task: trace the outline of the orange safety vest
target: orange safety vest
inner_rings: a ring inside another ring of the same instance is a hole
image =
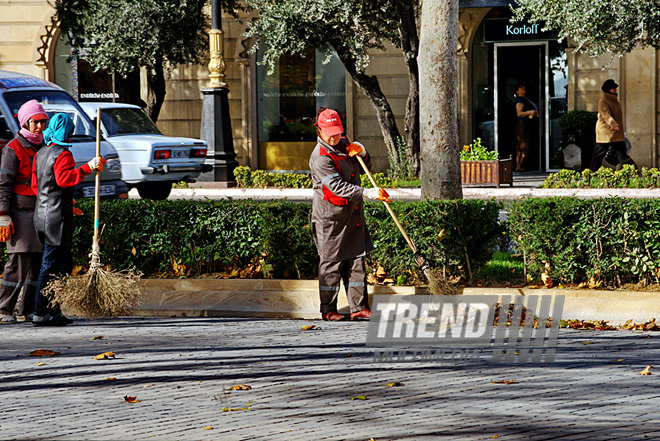
[[[15,139],[5,146],[5,148],[13,148],[19,162],[19,167],[16,171],[13,192],[25,196],[36,196],[30,184],[33,158],[36,153],[37,152],[27,148],[17,139]]]
[[[348,199],[338,196],[333,193],[324,185],[322,186],[323,196],[324,194],[323,200],[326,200],[335,205],[340,206],[348,205]],[[339,161],[343,160],[348,158],[348,156],[342,157],[337,156],[336,154],[327,152],[324,147],[320,147],[320,155],[330,157],[334,161],[338,172],[341,176],[341,170]]]

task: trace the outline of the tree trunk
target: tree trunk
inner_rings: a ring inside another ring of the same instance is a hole
[[[462,191],[460,169],[460,155],[458,141],[457,106],[457,66],[458,0],[423,0],[422,5],[419,60],[420,78],[420,157],[422,197],[426,199],[462,199]]]
[[[147,84],[148,88],[147,93],[147,112],[151,119],[156,122],[163,104],[166,93],[166,84],[164,74],[164,60],[162,54],[157,54],[157,59],[153,71],[147,67]]]
[[[337,48],[335,48],[340,59],[356,84],[357,84],[371,102],[376,111],[377,117],[384,139],[389,154],[394,162],[398,164],[400,159],[396,147],[397,140],[400,138],[400,135],[393,112],[386,97],[380,88],[378,80],[376,76],[370,76],[356,70],[354,60],[346,53]]]
[[[404,123],[404,130],[407,148],[407,159],[414,162],[412,169],[416,176],[419,172],[419,155],[420,151],[419,128],[419,73],[417,60],[419,47],[419,43],[415,13],[415,6],[408,0],[396,0],[396,6],[400,17],[399,32],[401,39],[401,47],[405,62],[408,69],[409,79],[409,92],[406,105],[406,113]]]

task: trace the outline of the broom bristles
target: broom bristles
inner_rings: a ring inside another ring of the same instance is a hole
[[[107,271],[97,266],[92,266],[88,272],[81,276],[64,276],[53,279],[44,290],[44,294],[51,296],[51,302],[59,304],[63,308],[77,316],[92,318],[113,317],[125,315],[132,307],[136,306],[140,291],[138,285],[141,274],[133,269],[123,272]]]

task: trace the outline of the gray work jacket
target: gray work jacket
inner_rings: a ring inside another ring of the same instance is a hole
[[[364,188],[360,186],[361,167],[357,159],[346,155],[345,150],[347,143],[344,138],[336,147],[329,146],[319,138],[317,144],[310,157],[309,163],[313,187],[312,217],[311,228],[321,261],[340,261],[363,256],[374,248],[365,220],[363,201]],[[371,168],[371,159],[368,153],[364,163]]]

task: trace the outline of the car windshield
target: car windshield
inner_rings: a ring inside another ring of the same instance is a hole
[[[135,108],[107,108],[102,110],[102,122],[107,132],[108,136],[112,136],[132,134],[160,134],[158,129],[148,116],[141,109]]]
[[[11,110],[12,114],[18,123],[17,115],[20,107],[27,101],[34,99],[40,102],[50,117],[57,113],[65,113],[71,118],[75,126],[74,133],[71,138],[84,138],[95,137],[95,129],[89,119],[76,102],[64,91],[52,90],[31,90],[27,91],[16,91],[4,93],[5,99]]]

